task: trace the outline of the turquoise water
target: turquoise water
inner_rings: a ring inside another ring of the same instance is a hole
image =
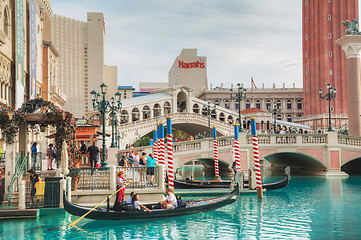
[[[97,221],[85,219],[78,223],[79,229],[73,228],[63,228],[55,230],[47,230],[50,228],[65,225],[77,219],[67,214],[35,219],[6,221],[0,221],[0,239],[86,239],[361,239],[361,228],[357,227],[361,220],[361,177],[352,177],[348,179],[302,178],[293,178],[287,188],[281,190],[265,193],[263,200],[259,200],[254,194],[240,195],[239,199],[233,204],[211,212],[179,217],[137,221],[132,220],[122,221]]]

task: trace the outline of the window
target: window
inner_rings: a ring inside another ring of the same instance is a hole
[[[225,107],[226,109],[230,109],[230,104],[229,100],[225,100]]]
[[[256,107],[257,109],[261,109],[261,104],[260,100],[257,100],[256,103]]]
[[[330,32],[328,35],[329,40],[330,39],[332,39],[332,34]]]
[[[308,40],[308,35],[306,33],[305,38],[305,40]]]
[[[219,100],[215,100],[214,103],[216,106],[219,106],[220,102]]]
[[[277,115],[277,120],[282,120],[282,119],[281,115]]]
[[[277,103],[277,108],[280,109],[282,108],[281,104],[282,106],[281,101],[282,100],[277,100],[276,105]]]
[[[333,70],[329,70],[329,75],[333,75]]]
[[[332,51],[329,51],[329,56],[332,57]]]
[[[306,104],[306,108],[309,109],[309,104]]]
[[[237,101],[235,105],[237,112],[239,109],[239,103]]]
[[[271,102],[272,101],[268,100],[266,102],[266,108],[269,109],[271,108]]]
[[[334,113],[334,107],[332,105],[330,109],[332,113],[333,111]]]
[[[307,23],[307,16],[305,19],[305,23]]]
[[[249,100],[247,100],[246,103],[246,109],[250,108],[250,104],[251,105]]]
[[[306,91],[310,90],[309,89],[307,85],[306,87]]]
[[[10,18],[9,13],[7,7],[6,7],[4,11],[4,30],[5,34],[9,36],[10,34]]]
[[[306,50],[305,55],[305,57],[308,57],[308,52]]]
[[[291,100],[287,100],[287,109],[292,109],[292,101]]]
[[[328,15],[328,19],[330,22],[331,18],[331,15]]]
[[[306,69],[306,74],[308,74],[308,69]]]
[[[302,108],[302,102],[303,101],[299,100],[297,102],[297,109],[301,110]]]
[[[287,120],[288,122],[292,122],[292,116],[291,115],[287,115]]]

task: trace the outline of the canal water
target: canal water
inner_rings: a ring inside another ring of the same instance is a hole
[[[239,199],[235,203],[211,212],[185,216],[150,220],[104,221],[99,221],[84,219],[78,223],[78,228],[63,228],[52,230],[48,229],[68,224],[78,218],[67,214],[43,217],[36,219],[0,221],[0,239],[47,239],[179,239],[361,239],[361,229],[358,225],[361,221],[361,177],[351,177],[347,179],[328,179],[320,177],[294,177],[291,181],[289,186],[284,189],[265,193],[263,200],[258,200],[255,194],[241,194]]]

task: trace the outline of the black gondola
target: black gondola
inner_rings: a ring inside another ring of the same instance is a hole
[[[158,204],[146,204],[145,206],[150,209],[152,209],[150,213],[146,211],[130,211],[132,210],[119,212],[105,209],[106,208],[97,208],[88,214],[86,218],[101,220],[110,220],[133,219],[137,219],[154,218],[175,216],[186,215],[205,212],[217,209],[230,204],[236,201],[238,197],[239,193],[239,189],[237,186],[233,191],[225,195],[201,200],[197,200],[185,201],[186,205],[185,207],[177,208],[169,210],[161,209],[155,209]],[[72,203],[66,200],[64,195],[64,209],[69,213],[76,216],[81,216],[85,214],[93,208],[90,207],[80,206]]]
[[[190,180],[188,181],[180,180],[174,180],[174,185],[176,189],[199,189],[220,188],[230,188],[231,182],[232,181],[224,181],[220,182],[212,181],[194,181]],[[268,191],[270,190],[274,190],[283,188],[287,186],[289,182],[290,178],[290,174],[289,167],[285,167],[285,178],[282,180],[272,183],[270,183],[262,184],[262,188]],[[248,182],[245,182],[243,185],[244,188],[248,188]]]

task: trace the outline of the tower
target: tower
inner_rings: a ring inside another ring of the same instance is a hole
[[[320,98],[319,89],[327,90],[327,83],[331,83],[333,87],[337,88],[337,92],[336,99],[331,100],[331,108],[332,126],[337,127],[344,126],[347,122],[347,115],[348,111],[347,100],[347,78],[346,59],[343,50],[334,41],[344,35],[345,27],[342,26],[341,21],[350,20],[358,17],[358,0],[302,0],[302,15],[303,75],[304,115],[303,119],[297,122],[309,125],[315,129],[326,128],[328,124],[328,102]]]

